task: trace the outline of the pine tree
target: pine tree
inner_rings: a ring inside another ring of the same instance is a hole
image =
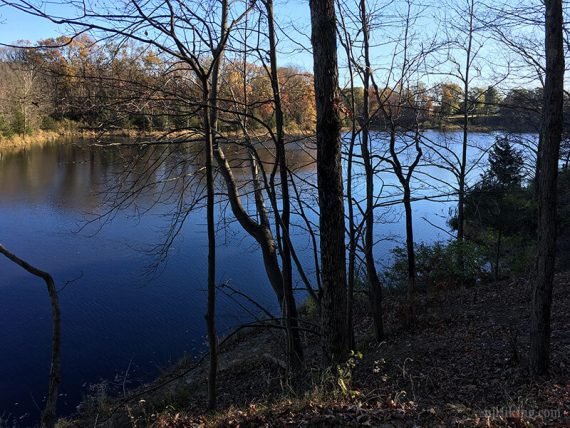
[[[493,272],[495,280],[499,279],[499,269],[503,240],[507,237],[523,233],[531,233],[534,229],[534,223],[528,220],[533,218],[532,214],[534,210],[533,199],[528,197],[527,189],[523,187],[523,155],[511,145],[508,136],[497,137],[494,145],[489,154],[487,171],[482,176],[481,180],[466,194],[465,204],[466,223],[474,236],[484,237],[487,232],[491,232],[495,240],[493,254],[490,261],[493,265]]]
[[[484,110],[486,114],[495,114],[498,110],[498,104],[500,101],[500,96],[497,89],[493,86],[489,86],[485,92],[484,100],[485,106]]]
[[[488,181],[487,186],[496,187],[503,191],[520,188],[523,177],[523,167],[524,163],[523,158],[520,152],[512,147],[507,136],[497,137],[494,145],[489,154],[489,169],[483,179]]]

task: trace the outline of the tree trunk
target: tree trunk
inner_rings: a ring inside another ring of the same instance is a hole
[[[346,190],[346,201],[348,212],[348,258],[347,299],[346,303],[347,307],[347,331],[349,346],[350,350],[356,348],[353,317],[354,301],[354,291],[356,279],[356,263],[357,239],[357,228],[355,222],[355,214],[352,191],[353,187],[353,176],[354,154],[356,139],[359,134],[359,113],[356,106],[353,62],[352,57],[352,43],[342,15],[342,11],[339,11],[340,24],[345,39],[343,44],[348,59],[347,63],[349,80],[350,94],[351,127],[350,140],[348,144]]]
[[[213,161],[214,148],[217,144],[216,140],[218,116],[217,105],[220,67],[223,59],[228,13],[228,0],[222,0],[220,43],[213,53],[214,63],[212,71],[212,80],[210,93],[208,93],[208,78],[204,76],[202,84],[204,100],[204,130],[206,134],[206,165],[207,187],[207,219],[208,241],[208,291],[207,316],[208,336],[210,351],[210,363],[208,381],[208,408],[213,411],[216,407],[216,382],[218,363],[218,343],[215,320],[216,296],[216,245],[214,211],[215,193],[214,184]]]
[[[321,265],[322,283],[322,300],[321,323],[324,354],[327,363],[339,363],[347,358],[349,345],[346,324],[346,273],[345,234],[341,153],[341,140],[340,136],[341,122],[339,113],[340,103],[338,84],[338,73],[335,5],[334,0],[310,0],[314,68],[314,81],[317,117],[316,135],[317,139],[317,175],[319,192]]]
[[[364,85],[363,104],[363,122],[361,132],[361,150],[365,172],[366,182],[365,238],[364,248],[369,292],[369,297],[374,323],[375,336],[377,341],[380,342],[384,339],[384,332],[382,312],[382,286],[375,266],[375,262],[373,253],[374,239],[374,173],[369,148],[369,130],[370,126],[369,99],[370,77],[371,68],[369,50],[369,37],[366,7],[366,0],[361,0],[360,7],[361,19],[364,43],[364,52],[365,66],[363,80]]]
[[[407,295],[409,304],[413,305],[413,294],[415,293],[416,283],[416,274],[415,255],[413,229],[413,218],[411,200],[411,193],[408,184],[404,189],[404,199],[403,201],[405,209],[406,237],[407,260],[408,266],[408,282]]]
[[[557,181],[559,152],[563,123],[563,90],[564,68],[562,0],[545,0],[545,36],[546,66],[544,95],[542,140],[539,157],[538,198],[538,235],[536,269],[536,276],[532,292],[532,304],[530,330],[530,344],[529,367],[532,375],[541,375],[547,373],[549,366],[550,339],[551,331],[550,321],[554,270],[555,266],[556,232]]]
[[[206,154],[205,168],[206,170],[207,214],[208,258],[208,275],[207,310],[206,317],[209,348],[208,400],[208,407],[211,411],[216,408],[216,387],[217,365],[217,338],[215,321],[216,295],[216,244],[214,210],[214,198],[215,192],[214,188],[213,167],[213,144],[214,133],[212,130],[209,103],[210,99],[208,84],[208,80],[204,79],[202,83],[204,104],[203,111],[203,123],[206,140],[205,150]]]
[[[50,298],[52,315],[52,338],[51,361],[48,391],[45,407],[42,413],[41,422],[42,427],[47,428],[54,428],[56,421],[58,392],[60,381],[60,377],[61,359],[60,355],[61,339],[61,320],[60,309],[56,286],[51,275],[36,268],[9,251],[0,244],[0,253],[30,273],[44,280]]]
[[[347,162],[347,182],[346,197],[348,208],[349,232],[348,263],[347,298],[346,304],[347,306],[347,331],[349,347],[354,350],[356,345],[355,341],[353,315],[354,297],[354,290],[356,278],[356,259],[357,243],[356,230],[354,218],[354,210],[352,198],[352,174],[353,161],[356,133],[355,118],[353,118],[352,133]],[[356,115],[354,97],[354,85],[351,78],[352,99],[351,101],[353,114]]]
[[[466,171],[468,143],[469,125],[469,94],[472,44],[473,38],[474,1],[472,0],[469,3],[469,24],[468,37],[466,51],[466,58],[465,69],[463,79],[464,91],[463,108],[462,141],[461,162],[459,175],[458,210],[458,222],[457,241],[462,242],[464,238],[464,205],[465,187]],[[460,259],[460,266],[463,267],[462,252],[461,248],[459,253]]]
[[[284,301],[284,297],[281,272],[277,258],[277,254],[275,241],[271,232],[268,228],[261,225],[252,220],[241,203],[238,187],[229,164],[221,147],[217,146],[214,151],[214,156],[219,167],[219,171],[225,181],[228,192],[228,197],[232,211],[237,220],[245,231],[257,241],[261,248],[265,269],[271,285],[277,297],[279,304],[283,307]]]
[[[270,69],[272,89],[275,108],[276,130],[276,154],[280,177],[280,183],[282,203],[281,222],[282,233],[287,235],[283,241],[283,250],[281,254],[284,302],[283,312],[289,330],[288,339],[288,349],[289,363],[292,369],[297,370],[302,366],[304,356],[298,328],[298,315],[293,291],[291,243],[289,232],[291,215],[290,210],[289,177],[286,156],[284,134],[284,119],[278,75],[277,58],[277,52],[273,8],[273,0],[266,0],[265,3],[267,12],[270,49]]]
[[[463,123],[463,131],[461,161],[459,175],[458,207],[457,216],[458,225],[457,234],[457,240],[460,244],[458,250],[458,264],[461,272],[463,273],[465,268],[464,242],[464,228],[465,224],[464,205],[466,176],[469,124],[469,101],[468,103],[470,81],[471,57],[473,37],[474,0],[472,0],[468,3],[469,7],[469,19],[468,40],[466,50],[466,59],[464,76]],[[462,288],[464,286],[464,275],[462,274],[460,279]]]

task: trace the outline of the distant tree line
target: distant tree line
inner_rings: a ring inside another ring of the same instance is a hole
[[[39,41],[36,49],[12,47],[0,49],[0,133],[5,136],[29,133],[37,129],[51,130],[66,126],[82,127],[86,129],[132,129],[140,131],[167,131],[199,127],[200,119],[195,108],[191,108],[176,95],[182,91],[190,97],[199,97],[195,76],[186,66],[138,43],[101,44],[86,35],[73,38],[62,37]],[[542,89],[512,88],[502,92],[495,86],[471,88],[466,96],[459,84],[442,82],[430,87],[420,82],[413,87],[368,87],[370,127],[383,130],[387,125],[378,100],[386,107],[399,109],[400,126],[407,126],[418,121],[423,128],[441,128],[461,126],[461,116],[466,113],[470,124],[491,129],[534,132],[540,128]],[[293,67],[280,67],[278,71],[281,87],[285,126],[290,131],[304,132],[313,128],[315,123],[315,106],[312,74]],[[271,102],[271,82],[262,66],[251,62],[247,67],[247,102],[253,106],[250,111],[258,116],[258,120],[247,120],[253,129],[261,127],[260,122],[269,123],[273,120]],[[238,60],[227,60],[222,71],[224,84],[220,94],[227,105],[244,102],[242,63]],[[364,107],[364,87],[341,89],[343,103],[353,96],[354,114],[362,115]],[[239,126],[229,115],[220,112],[224,129],[238,130]],[[345,116],[341,122],[347,128],[351,120]]]
[[[199,84],[193,72],[180,62],[166,59],[146,47],[131,43],[99,45],[86,35],[72,39],[64,37],[40,41],[37,49],[5,48],[0,52],[0,132],[6,136],[29,133],[36,129],[55,129],[67,123],[87,129],[105,130],[114,129],[132,129],[140,131],[167,131],[198,128],[201,122],[196,105],[189,106],[187,99],[199,100]],[[284,125],[289,129],[301,132],[314,126],[314,107],[312,75],[292,67],[280,67],[278,72],[283,94]],[[271,104],[271,82],[262,67],[249,63],[247,71],[247,99],[254,107],[250,110],[260,119],[248,121],[251,128],[260,128],[260,122],[271,124],[273,112]],[[222,71],[225,84],[219,92],[226,108],[243,101],[244,94],[241,88],[240,63],[227,61]],[[240,130],[232,114],[221,113],[225,130]],[[179,97],[179,93],[184,93],[184,100]]]

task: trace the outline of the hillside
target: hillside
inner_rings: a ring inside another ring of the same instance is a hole
[[[420,299],[417,327],[412,331],[398,328],[402,302],[396,297],[386,298],[388,339],[378,346],[373,339],[370,319],[358,312],[357,333],[358,346],[362,353],[351,360],[354,367],[343,367],[343,375],[319,374],[313,369],[301,380],[286,384],[282,382],[283,365],[276,331],[252,331],[233,337],[224,344],[220,372],[220,410],[215,414],[203,415],[206,402],[205,366],[182,365],[145,391],[140,391],[129,401],[106,401],[104,407],[100,396],[98,409],[91,403],[74,425],[82,426],[95,416],[103,426],[145,426],[168,427],[204,426],[380,426],[384,427],[437,426],[570,426],[570,273],[558,275],[554,294],[552,346],[552,368],[550,377],[530,381],[526,373],[525,358],[528,342],[526,331],[528,322],[527,287],[522,281],[503,282],[461,291],[441,292]],[[313,364],[316,368],[317,342],[306,336]]]

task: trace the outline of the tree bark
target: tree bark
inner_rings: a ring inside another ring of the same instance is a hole
[[[317,178],[319,191],[321,267],[322,283],[322,299],[321,324],[325,363],[339,363],[347,358],[349,344],[346,323],[346,273],[345,234],[341,156],[341,140],[340,136],[341,122],[339,113],[340,103],[338,84],[338,69],[336,31],[336,17],[334,0],[311,0],[310,4],[314,66],[314,81],[317,117]]]
[[[216,383],[218,364],[218,342],[215,319],[216,299],[216,245],[214,211],[215,196],[213,166],[214,149],[217,145],[216,137],[217,133],[218,112],[217,107],[220,68],[223,59],[227,28],[228,12],[228,0],[222,0],[222,5],[220,27],[220,41],[217,47],[213,52],[214,61],[212,72],[210,93],[208,93],[208,80],[206,76],[203,80],[204,110],[204,128],[206,135],[206,165],[207,187],[207,219],[208,241],[208,285],[207,320],[208,336],[210,351],[210,362],[208,380],[208,410],[215,410],[217,398],[216,389]]]
[[[354,292],[356,277],[356,261],[357,241],[352,192],[353,160],[354,155],[355,141],[357,136],[356,125],[356,117],[352,118],[352,132],[347,161],[347,182],[346,197],[348,208],[348,217],[349,225],[348,230],[349,234],[348,257],[347,299],[346,303],[347,307],[347,331],[349,347],[354,350],[356,345],[355,340],[353,316],[354,296]],[[354,84],[352,74],[352,70],[350,70],[352,95],[351,100],[351,107],[354,117],[356,113],[354,97]]]
[[[469,94],[471,63],[471,59],[473,36],[474,0],[470,0],[468,4],[469,10],[469,19],[468,40],[466,50],[466,61],[463,79],[464,91],[463,108],[462,141],[461,162],[459,174],[458,211],[457,220],[458,218],[457,240],[462,243],[464,239],[464,205],[467,157],[469,126]],[[462,269],[463,267],[463,250],[460,246],[459,257],[459,262]]]
[[[271,285],[277,297],[279,303],[282,307],[284,301],[284,297],[281,272],[278,261],[275,241],[271,232],[268,227],[264,227],[250,218],[242,204],[237,185],[230,166],[221,147],[217,146],[214,151],[214,156],[220,169],[219,171],[225,181],[228,192],[228,197],[232,211],[237,220],[247,233],[255,239],[261,247],[264,266]]]
[[[553,281],[555,265],[556,237],[557,178],[559,153],[563,124],[563,90],[564,68],[562,0],[545,0],[545,38],[546,66],[544,95],[542,140],[539,154],[538,201],[538,235],[536,269],[536,276],[532,291],[532,304],[530,330],[530,346],[529,365],[530,373],[535,376],[547,373],[549,367],[551,327],[550,323]]]
[[[347,62],[350,90],[351,129],[350,140],[348,144],[346,188],[346,200],[348,212],[348,246],[347,299],[346,303],[347,307],[347,331],[349,346],[350,350],[356,348],[353,317],[354,301],[354,290],[356,281],[357,229],[355,219],[355,214],[352,190],[353,186],[353,176],[354,154],[356,143],[359,133],[359,113],[356,106],[356,95],[354,79],[354,70],[352,46],[353,45],[349,35],[349,31],[346,26],[342,10],[339,10],[339,22],[344,38],[344,42],[340,39],[348,58]]]

